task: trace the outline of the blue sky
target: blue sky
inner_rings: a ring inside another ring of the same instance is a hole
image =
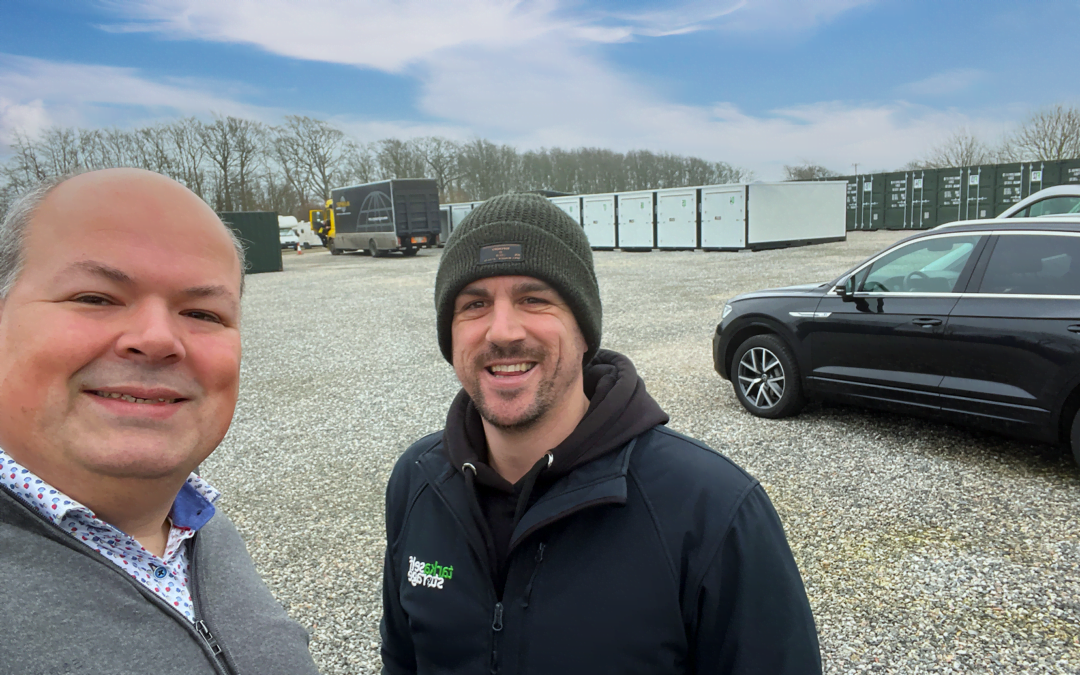
[[[921,156],[963,126],[992,144],[1040,105],[1080,104],[1080,84],[1073,45],[1080,34],[1080,0],[1007,1],[815,0],[753,0],[666,2],[639,0],[89,0],[5,0],[0,6],[0,159],[14,132],[33,134],[51,125],[132,126],[189,115],[235,114],[277,124],[285,114],[302,114],[332,121],[361,142],[437,134],[464,141],[478,136],[521,148],[594,146],[691,154],[753,169],[760,179],[780,178],[783,165],[812,160],[841,172],[892,169]]]

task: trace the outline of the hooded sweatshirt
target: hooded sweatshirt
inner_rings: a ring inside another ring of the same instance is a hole
[[[450,407],[443,439],[443,447],[453,466],[464,473],[472,492],[493,573],[497,594],[501,598],[505,583],[510,539],[516,525],[528,508],[539,499],[556,480],[580,466],[621,448],[632,439],[658,425],[667,424],[669,417],[646,391],[645,384],[628,358],[611,350],[600,350],[584,371],[584,391],[590,402],[585,415],[571,434],[543,458],[516,483],[511,484],[489,465],[485,432],[479,412],[466,391],[460,391]],[[464,467],[466,463],[474,467],[475,472]]]

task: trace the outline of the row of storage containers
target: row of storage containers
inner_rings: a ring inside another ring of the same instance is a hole
[[[843,180],[847,182],[846,229],[923,229],[958,220],[993,218],[1009,207],[1041,189],[1059,185],[1080,183],[1080,159],[1049,162],[1020,163],[860,175],[828,180]]]
[[[644,191],[566,196],[549,198],[583,227],[593,249],[649,250],[654,249],[684,250],[693,249],[716,250],[760,249],[841,240],[846,236],[844,213],[846,184],[842,181],[821,181],[717,185]],[[442,205],[444,220],[443,242],[479,202]]]

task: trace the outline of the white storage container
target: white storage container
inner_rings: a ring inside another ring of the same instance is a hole
[[[592,249],[613,249],[616,245],[616,225],[615,194],[600,194],[598,195],[586,195],[582,197],[583,226]]]
[[[843,240],[846,236],[846,181],[806,181],[808,182],[753,183],[748,186],[747,209],[748,213],[747,246],[755,249]]]
[[[697,225],[697,188],[673,188],[656,191],[657,206],[656,243],[659,249],[694,249],[698,246]]]
[[[440,247],[444,246],[450,234],[450,205],[440,205],[440,235],[438,245]]]
[[[448,237],[468,214],[474,207],[474,203],[460,203],[447,205],[449,208]]]
[[[618,247],[625,250],[630,249],[646,250],[654,248],[654,228],[655,222],[654,191],[639,191],[617,194],[618,218]]]
[[[707,250],[739,250],[746,247],[746,199],[747,185],[721,185],[701,187],[701,247]]]
[[[721,250],[760,249],[843,240],[846,235],[846,215],[848,186],[846,181],[810,181],[802,182],[758,183],[701,187],[701,245],[704,250]]]
[[[580,196],[564,196],[549,198],[551,202],[560,208],[575,220],[579,225],[582,223],[581,200]]]

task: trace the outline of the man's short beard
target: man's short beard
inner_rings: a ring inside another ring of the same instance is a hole
[[[555,384],[561,368],[561,356],[551,373],[551,377],[540,382],[531,406],[525,410],[520,418],[512,422],[496,417],[488,407],[483,391],[479,384],[479,376],[475,379],[474,393],[471,397],[474,405],[482,418],[494,427],[503,431],[513,433],[526,431],[534,426],[555,406],[556,400]],[[518,358],[535,362],[537,367],[547,359],[547,353],[540,349],[527,349],[523,346],[507,347],[492,345],[488,351],[475,359],[474,363],[478,371],[483,368],[482,364],[494,359],[503,359]]]

